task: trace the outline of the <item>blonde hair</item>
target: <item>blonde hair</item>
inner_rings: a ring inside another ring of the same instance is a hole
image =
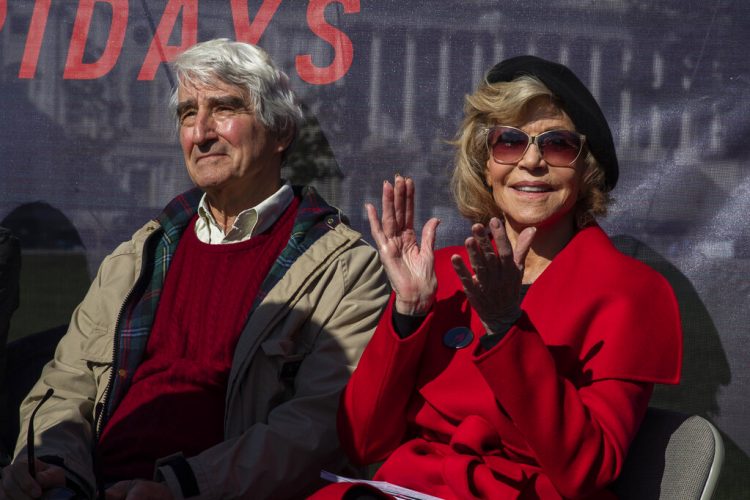
[[[456,148],[455,165],[451,181],[452,191],[460,213],[474,222],[487,223],[491,217],[502,215],[486,182],[486,165],[489,158],[489,152],[486,143],[488,129],[497,124],[516,124],[527,111],[532,100],[546,96],[561,113],[566,114],[557,97],[537,78],[532,76],[522,76],[510,82],[482,83],[474,94],[465,97],[464,119],[453,143]],[[574,210],[578,227],[582,228],[593,223],[596,216],[605,216],[611,199],[605,187],[605,172],[591,152],[586,148],[583,160],[584,170],[580,195]]]

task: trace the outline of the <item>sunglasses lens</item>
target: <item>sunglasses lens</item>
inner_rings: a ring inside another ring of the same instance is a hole
[[[537,143],[543,157],[547,163],[553,166],[567,166],[573,163],[579,155],[582,145],[580,136],[572,131],[558,130],[546,132],[538,136]]]
[[[488,139],[488,144],[492,153],[493,159],[499,163],[514,163],[521,159],[527,147],[529,141],[529,137],[521,131],[510,127],[495,127],[490,132]]]

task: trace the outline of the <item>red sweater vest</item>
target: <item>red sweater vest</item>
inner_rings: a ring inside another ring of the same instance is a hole
[[[184,231],[168,272],[143,360],[136,371],[131,387],[105,427],[98,445],[98,454],[105,481],[139,478],[152,479],[156,459],[181,451],[186,456],[192,456],[222,441],[226,389],[234,350],[250,309],[263,281],[274,262],[289,240],[299,201],[296,197],[283,215],[269,230],[244,242],[224,245],[209,245],[198,240],[193,229],[197,215]]]

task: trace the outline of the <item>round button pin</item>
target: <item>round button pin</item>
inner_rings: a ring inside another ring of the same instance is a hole
[[[466,347],[471,344],[474,336],[472,331],[466,327],[455,327],[444,333],[443,340],[444,345],[450,348],[461,349]]]

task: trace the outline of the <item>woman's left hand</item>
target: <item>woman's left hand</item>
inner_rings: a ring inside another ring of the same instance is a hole
[[[472,227],[472,236],[466,239],[465,243],[473,273],[468,269],[460,255],[453,255],[451,259],[454,269],[460,279],[470,304],[477,313],[488,333],[506,331],[508,325],[516,321],[520,315],[520,289],[523,277],[524,263],[532,242],[536,228],[525,228],[518,236],[515,249],[513,248],[507,236],[504,225],[498,218],[492,218],[489,223],[489,228],[497,248],[497,253],[491,243],[484,225],[475,223]]]

